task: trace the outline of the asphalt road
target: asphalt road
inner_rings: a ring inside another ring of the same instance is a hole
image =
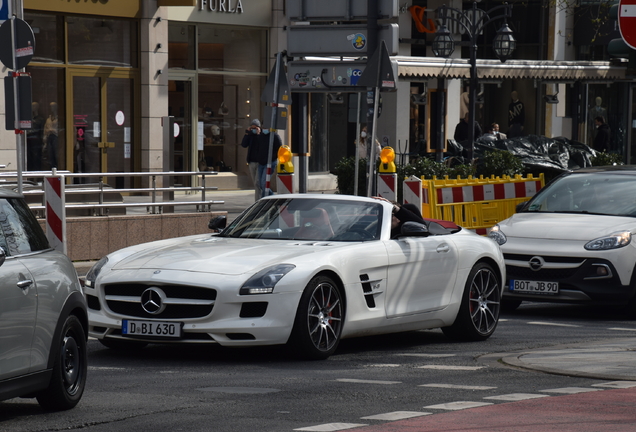
[[[152,345],[136,352],[122,352],[104,348],[96,341],[89,341],[89,379],[84,397],[75,409],[61,413],[44,413],[33,400],[15,399],[0,403],[0,431],[51,431],[56,430],[109,431],[218,431],[222,432],[310,430],[314,431],[357,430],[363,431],[420,430],[458,431],[462,430],[603,431],[634,430],[634,389],[618,387],[605,379],[548,374],[504,365],[499,360],[511,352],[574,343],[612,340],[628,336],[636,329],[632,320],[612,309],[603,310],[590,307],[529,304],[504,316],[495,334],[488,341],[472,343],[452,343],[438,330],[344,340],[334,356],[325,361],[309,362],[296,360],[283,347],[228,349],[216,346],[186,346]]]

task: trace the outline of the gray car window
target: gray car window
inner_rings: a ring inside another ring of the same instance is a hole
[[[6,246],[5,250],[8,255],[18,255],[43,250],[49,248],[47,239],[30,209],[21,199],[0,199],[0,225]]]

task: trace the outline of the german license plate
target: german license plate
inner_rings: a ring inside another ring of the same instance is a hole
[[[559,283],[557,282],[538,281],[520,280],[509,280],[509,291],[522,293],[541,294],[558,294],[559,290]]]
[[[122,320],[122,335],[137,336],[165,337],[174,338],[181,338],[182,323],[174,322],[144,321],[130,320]]]

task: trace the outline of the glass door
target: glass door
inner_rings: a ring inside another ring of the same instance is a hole
[[[113,77],[97,73],[83,72],[72,75],[72,102],[72,140],[72,161],[67,165],[73,167],[73,172],[82,173],[121,172],[130,172],[134,170],[133,160],[134,114],[134,79],[127,77]],[[104,180],[113,183],[111,186],[119,188],[130,188],[132,179],[125,177],[116,177]],[[83,182],[97,182],[96,178]]]
[[[191,171],[196,170],[193,165],[193,135],[192,126],[193,122],[192,117],[192,81],[187,79],[177,79],[173,80],[169,80],[169,94],[168,98],[169,106],[169,115],[174,117],[175,128],[174,154],[171,168],[175,171]],[[191,182],[190,176],[175,177],[175,186],[190,186]]]

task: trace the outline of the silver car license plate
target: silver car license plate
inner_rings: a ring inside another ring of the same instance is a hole
[[[172,338],[180,338],[182,335],[182,323],[176,322],[143,321],[134,320],[122,320],[122,335],[137,336],[167,337]]]
[[[514,292],[522,293],[541,294],[550,294],[548,295],[558,294],[559,290],[559,283],[557,282],[538,281],[520,280],[509,280],[509,291]]]

